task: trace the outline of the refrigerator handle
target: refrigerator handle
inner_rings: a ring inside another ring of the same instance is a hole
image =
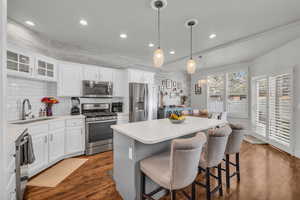
[[[148,95],[148,85],[146,85],[144,92],[144,112],[145,110],[144,114],[145,120],[148,120],[148,108],[149,110],[148,100],[149,96]]]

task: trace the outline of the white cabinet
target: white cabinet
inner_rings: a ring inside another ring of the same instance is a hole
[[[57,61],[51,58],[46,57],[41,55],[36,55],[35,60],[35,75],[38,79],[50,81],[57,81]]]
[[[129,87],[126,87],[127,83],[127,75],[125,71],[126,70],[114,70],[113,77],[113,96],[122,97],[126,96],[127,88]]]
[[[34,133],[32,136],[32,140],[35,157],[35,160],[33,164],[29,165],[29,174],[30,176],[35,174],[42,170],[48,163],[48,132],[46,132],[46,133],[34,135]]]
[[[100,79],[101,81],[105,81],[112,82],[113,80],[113,69],[108,68],[104,68],[100,67]]]
[[[128,82],[145,83],[149,84],[153,84],[154,82],[154,74],[153,72],[149,72],[141,70],[139,70],[129,69],[128,72]]]
[[[83,67],[83,79],[86,80],[102,81],[106,81],[111,82],[113,81],[113,77],[114,69],[109,68],[105,68],[96,66],[87,65]]]
[[[64,152],[64,148],[65,142],[64,144],[65,134],[65,128],[57,130],[50,132],[49,133],[49,162],[54,162],[58,160],[63,156],[64,156],[65,150]]]
[[[82,127],[77,127],[75,128],[67,128],[66,133],[66,154],[72,154],[78,152],[84,151],[84,131]]]
[[[7,50],[7,71],[8,75],[24,77],[29,77],[27,78],[33,77],[34,59],[33,55],[29,52],[27,52],[16,47],[10,46],[9,46]]]
[[[81,65],[76,64],[72,63],[60,63],[59,66],[59,77],[58,92],[58,96],[81,96],[82,80],[82,75],[81,77],[82,72]]]
[[[32,138],[34,154],[36,159],[33,164],[29,164],[28,173],[29,177],[33,176],[45,169],[51,166],[62,159],[76,155],[81,155],[84,151],[85,138],[84,127],[84,118],[72,118],[70,119],[66,119],[52,120],[36,125],[32,125],[27,127]]]
[[[83,80],[87,80],[100,81],[100,74],[99,67],[95,66],[84,66],[83,69]]]

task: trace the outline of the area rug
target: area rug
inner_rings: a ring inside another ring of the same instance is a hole
[[[30,186],[47,187],[55,187],[60,183],[67,177],[82,165],[89,159],[70,158],[62,161],[52,167],[32,178],[32,179],[26,184]]]

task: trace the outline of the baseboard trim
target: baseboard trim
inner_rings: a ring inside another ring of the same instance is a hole
[[[294,156],[300,159],[300,150],[295,150],[294,152]]]

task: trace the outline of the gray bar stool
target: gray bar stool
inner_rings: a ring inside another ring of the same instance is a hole
[[[192,198],[186,192],[182,191],[185,196],[189,199],[195,200],[196,196],[196,190],[195,186],[194,181],[197,176],[200,157],[203,145],[206,141],[206,135],[203,133],[197,133],[194,137],[183,139],[176,139],[172,141],[171,146],[171,152],[166,152],[161,154],[155,155],[145,159],[140,162],[141,176],[141,199],[143,200],[148,199],[153,200],[152,196],[164,189],[171,191],[171,199],[174,200],[176,199],[176,191],[184,188],[192,184]],[[160,186],[159,188],[147,194],[146,195],[145,180],[146,176]]]
[[[223,194],[222,183],[222,171],[221,164],[224,157],[225,150],[228,138],[232,131],[228,124],[224,126],[208,132],[208,139],[202,154],[201,157],[199,165],[199,173],[204,172],[205,172],[205,176],[206,182],[205,184],[197,181],[195,181],[196,184],[201,186],[205,188],[206,190],[206,195],[208,200],[212,199],[211,198],[211,195],[216,192],[219,191],[220,196],[224,195]],[[210,179],[212,177],[218,180],[218,184],[215,188],[211,190]],[[212,174],[210,170],[212,168],[217,168],[218,170],[218,174],[216,175]]]
[[[240,156],[239,158],[240,149],[244,136],[244,130],[243,126],[236,124],[230,124],[230,126],[232,130],[232,134],[230,134],[225,151],[226,158],[225,159],[225,163],[226,169],[225,167],[226,177],[226,187],[229,188],[230,188],[230,179],[234,177],[235,176],[237,176],[237,181],[240,182]],[[235,171],[233,174],[230,174],[230,165],[234,166],[236,170]],[[231,154],[235,154],[235,163],[231,162],[230,159],[230,155],[233,155]]]

